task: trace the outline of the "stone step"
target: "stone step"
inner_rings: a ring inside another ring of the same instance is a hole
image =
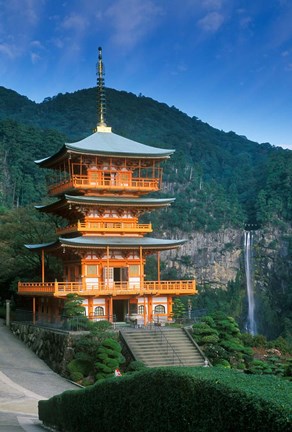
[[[157,331],[144,330],[140,329],[128,329],[125,331],[121,331],[123,336],[135,359],[143,362],[146,366],[150,367],[178,365],[193,366],[204,366],[204,358],[196,347],[189,338],[183,329],[165,329]]]

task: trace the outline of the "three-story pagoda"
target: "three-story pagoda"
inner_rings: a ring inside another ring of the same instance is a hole
[[[155,321],[165,322],[171,318],[173,296],[192,295],[196,293],[195,280],[170,281],[160,280],[160,251],[179,248],[186,240],[171,240],[159,239],[148,236],[152,231],[152,225],[139,223],[139,216],[146,212],[169,206],[175,199],[157,199],[144,196],[161,188],[162,176],[161,164],[175,151],[148,146],[114,134],[105,122],[104,76],[101,49],[99,49],[98,71],[98,124],[94,133],[88,137],[78,142],[64,145],[58,152],[51,156],[36,162],[40,167],[52,170],[54,180],[49,187],[49,195],[57,199],[54,203],[44,206],[38,206],[37,210],[60,216],[69,222],[66,227],[57,229],[58,239],[52,243],[32,245],[26,245],[27,249],[41,253],[42,259],[42,282],[19,282],[18,294],[32,297],[33,314],[40,319],[56,320],[60,317],[64,301],[69,293],[79,294],[84,300],[83,305],[89,318],[123,321],[128,317],[133,317],[143,324]],[[61,257],[63,265],[63,281],[45,281],[44,256],[47,252]],[[145,268],[146,257],[152,254],[158,254],[158,281],[145,281]]]

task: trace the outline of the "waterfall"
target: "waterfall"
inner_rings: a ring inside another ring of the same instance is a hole
[[[257,332],[257,327],[255,319],[255,302],[254,297],[253,274],[253,262],[252,252],[253,236],[251,231],[244,231],[244,250],[245,264],[246,284],[247,288],[248,308],[248,314],[246,326],[248,333],[255,335]]]

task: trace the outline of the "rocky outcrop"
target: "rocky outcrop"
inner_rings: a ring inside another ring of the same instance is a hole
[[[10,327],[13,334],[19,338],[23,342],[41,359],[54,371],[62,375],[66,375],[66,366],[73,357],[73,348],[75,335],[71,333],[63,333],[54,331],[24,323],[12,322]]]
[[[197,283],[201,285],[208,284],[215,288],[219,287],[224,288],[230,280],[234,280],[238,271],[240,270],[243,247],[243,230],[224,229],[217,232],[205,233],[197,232],[192,234],[184,245],[177,251],[166,252],[164,256],[169,266],[179,269],[182,274],[187,274],[196,279]],[[186,233],[178,233],[177,238],[186,238]]]
[[[199,232],[195,232],[190,235],[183,232],[176,232],[176,238],[188,238],[187,242],[178,250],[174,250],[164,253],[162,258],[166,263],[169,268],[173,267],[179,270],[181,274],[189,275],[190,277],[194,277],[199,285],[207,284],[215,288],[221,287],[222,288],[226,287],[228,282],[235,279],[238,271],[244,271],[243,248],[244,230],[226,229],[216,232],[205,233]],[[269,281],[272,275],[277,272],[281,280],[281,274],[287,276],[292,267],[291,258],[292,229],[287,225],[279,227],[271,226],[253,232],[254,238],[255,278],[260,286],[269,285]],[[165,233],[165,237],[170,237],[169,233]]]

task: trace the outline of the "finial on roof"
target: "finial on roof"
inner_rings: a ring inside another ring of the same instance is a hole
[[[102,60],[102,49],[100,46],[98,49],[97,78],[98,106],[98,119],[97,126],[95,130],[95,132],[111,132],[111,128],[107,127],[105,119],[106,107],[106,99],[105,94],[104,77],[105,73],[104,72],[104,68]]]

